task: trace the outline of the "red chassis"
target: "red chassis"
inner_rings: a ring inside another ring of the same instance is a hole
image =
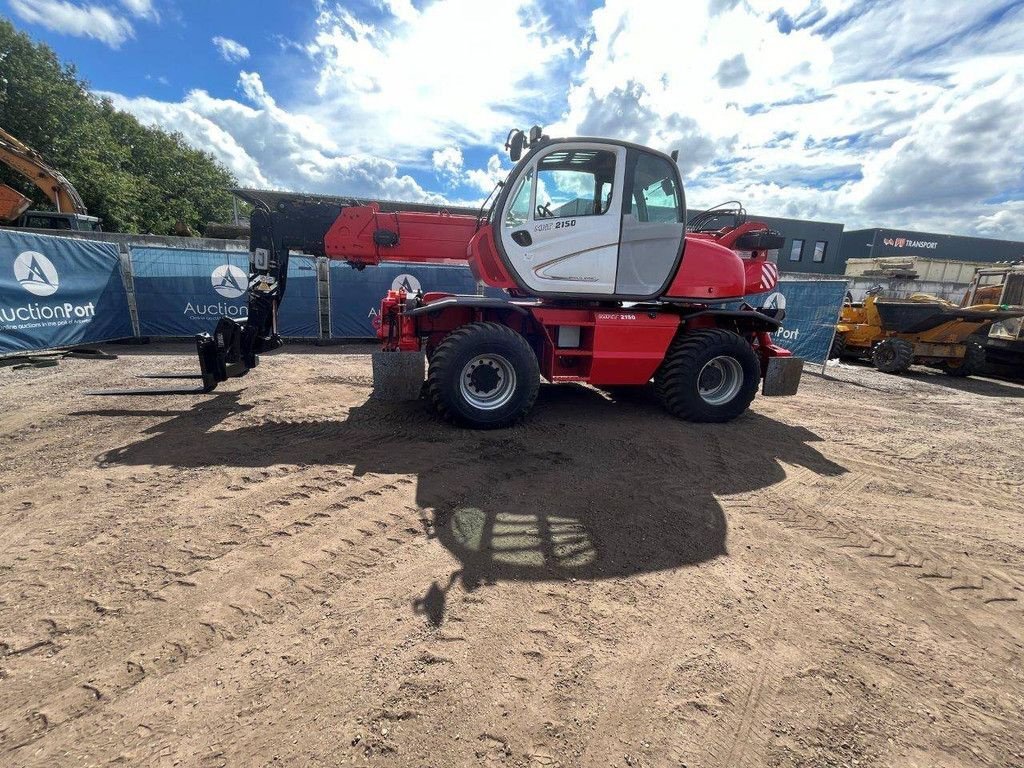
[[[472,217],[417,213],[381,213],[372,205],[346,209],[325,237],[326,255],[366,265],[389,261],[436,263],[467,261],[476,277],[493,287],[509,290],[509,300],[431,292],[415,297],[402,290],[389,292],[382,302],[376,325],[384,350],[432,352],[452,331],[473,322],[498,322],[530,340],[542,374],[549,382],[584,382],[600,386],[644,384],[651,379],[679,331],[726,327],[745,337],[757,353],[764,377],[770,359],[791,357],[791,352],[774,344],[767,329],[750,323],[750,315],[716,309],[716,302],[771,290],[778,282],[778,268],[767,260],[767,249],[739,252],[732,250],[743,236],[767,229],[752,221],[733,229],[711,233],[691,233],[686,236],[685,256],[667,291],[658,302],[611,307],[596,301],[551,301],[517,296],[518,286],[495,252],[491,224],[479,226]],[[398,245],[388,247],[375,242],[374,235],[386,229],[401,235]]]

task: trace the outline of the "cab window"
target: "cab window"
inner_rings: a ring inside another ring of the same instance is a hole
[[[542,159],[538,165],[535,219],[589,216],[606,214],[610,208],[615,174],[615,153],[607,150],[580,149],[576,150],[558,150],[550,153]]]
[[[632,213],[638,222],[682,222],[682,203],[674,169],[667,160],[653,155],[642,154],[638,157],[634,176],[632,192]]]
[[[523,176],[505,218],[504,226],[512,228],[519,227],[526,223],[529,217],[530,200],[532,191],[533,168],[529,168]]]

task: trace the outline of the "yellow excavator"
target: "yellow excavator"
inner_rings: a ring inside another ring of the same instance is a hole
[[[842,309],[830,357],[870,360],[878,370],[889,373],[900,373],[917,364],[935,367],[952,376],[968,376],[977,372],[985,362],[985,348],[977,339],[994,324],[1018,319],[1024,316],[1024,306],[997,303],[995,291],[979,291],[980,275],[976,276],[960,306],[934,296],[919,294],[906,299],[881,298],[881,285],[869,292],[862,302],[847,302]]]
[[[102,232],[101,221],[96,217],[90,216],[80,195],[68,179],[48,164],[40,154],[4,130],[0,127],[0,162],[29,180],[44,193],[55,207],[55,211],[28,211],[32,201],[10,186],[0,184],[0,223],[24,228]]]

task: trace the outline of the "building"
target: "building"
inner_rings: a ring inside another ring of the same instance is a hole
[[[782,248],[772,256],[783,273],[844,274],[845,263],[840,259],[841,243],[843,239],[844,224],[764,216],[757,214],[747,214],[748,220],[765,223],[786,238]],[[708,222],[708,227],[715,228],[735,225],[734,215],[724,214]],[[691,216],[700,211],[689,211]]]
[[[799,274],[844,275],[848,259],[876,259],[886,257],[923,257],[930,260],[992,263],[1024,260],[1024,242],[886,229],[871,229],[844,231],[844,224],[765,216],[750,212],[747,219],[762,222],[786,237],[783,247],[774,256],[782,273]],[[711,228],[731,226],[736,222],[733,215],[726,213],[708,223]],[[690,211],[691,216],[699,211]]]
[[[844,235],[839,255],[840,260],[844,267],[848,259],[895,257],[923,257],[931,260],[983,262],[1008,262],[1024,260],[1024,242],[887,229],[848,230]]]

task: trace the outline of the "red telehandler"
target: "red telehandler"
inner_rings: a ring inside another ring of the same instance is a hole
[[[258,363],[258,354],[280,346],[275,315],[285,292],[289,250],[345,261],[359,269],[389,261],[433,263],[467,262],[477,280],[505,292],[501,297],[389,291],[380,306],[378,333],[384,350],[374,355],[375,388],[381,393],[424,394],[442,417],[473,428],[502,428],[526,416],[535,400],[541,377],[550,382],[583,382],[599,387],[641,386],[653,379],[660,400],[672,415],[694,422],[727,422],[747,410],[763,378],[765,395],[792,395],[798,387],[803,361],[773,343],[770,334],[781,325],[781,312],[738,304],[743,296],[772,290],[778,282],[778,268],[766,257],[783,239],[763,224],[746,221],[742,208],[732,209],[734,226],[707,232],[703,227],[724,212],[693,217],[687,228],[683,189],[676,158],[639,145],[602,138],[550,139],[536,126],[528,134],[513,130],[505,143],[514,166],[487,213],[487,201],[477,217],[351,201],[350,205],[306,198],[269,204],[253,197],[248,317],[244,324],[222,318],[213,336],[197,337],[202,385],[194,390],[124,390],[107,394],[208,392],[228,378],[243,375]]]

